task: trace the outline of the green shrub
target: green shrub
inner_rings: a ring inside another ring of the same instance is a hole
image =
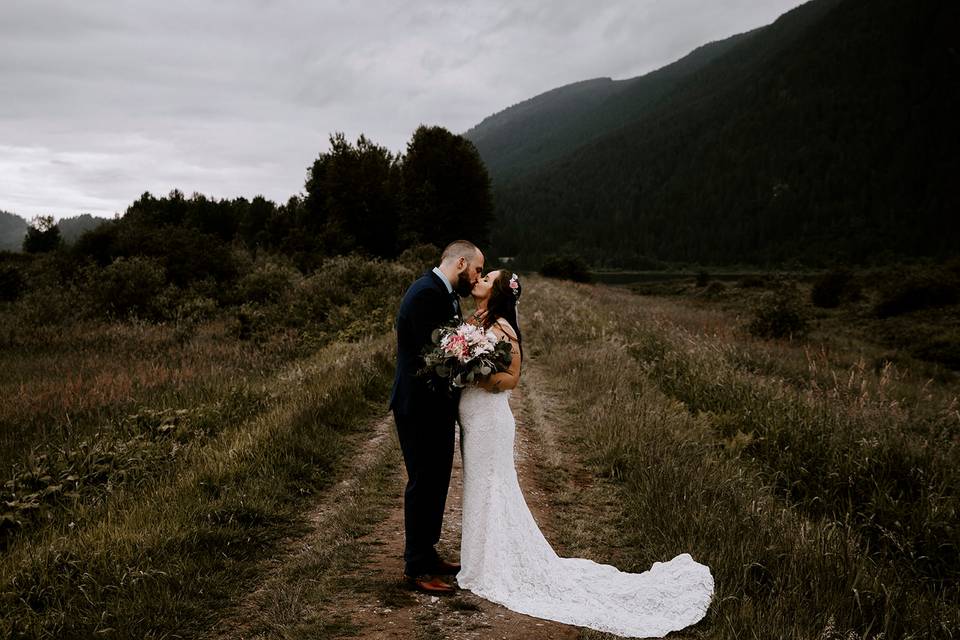
[[[767,288],[767,283],[762,276],[756,275],[746,275],[741,278],[738,283],[738,287],[747,289],[752,288]]]
[[[941,364],[953,370],[960,370],[960,333],[955,331],[931,339],[919,345],[912,350],[913,355],[920,359]]]
[[[233,330],[234,335],[241,340],[249,340],[265,336],[278,326],[277,318],[269,312],[269,308],[249,303],[242,303],[235,311]]]
[[[195,281],[210,278],[221,284],[234,282],[238,274],[237,257],[228,243],[215,236],[199,233],[193,229],[176,227],[153,228],[130,226],[121,229],[116,241],[115,254],[123,256],[147,256],[155,258],[164,266],[167,279],[178,287],[185,288]]]
[[[586,262],[578,256],[551,256],[546,259],[540,268],[539,273],[546,277],[569,280],[576,282],[590,282],[592,279]]]
[[[176,307],[174,317],[178,320],[188,322],[200,322],[208,319],[212,317],[216,314],[218,307],[216,301],[208,297],[196,295],[183,298]]]
[[[24,292],[26,287],[26,283],[20,269],[12,265],[2,264],[0,267],[0,301],[4,301],[8,302],[17,300]]]
[[[421,244],[409,248],[403,251],[396,260],[400,264],[410,269],[416,274],[420,274],[438,264],[441,256],[441,250],[434,245],[430,244]]]
[[[726,290],[726,286],[721,282],[717,281],[713,281],[704,287],[703,294],[705,297],[712,298],[721,296]]]
[[[750,333],[758,337],[771,338],[790,338],[801,337],[807,332],[808,322],[798,295],[794,289],[787,288],[774,292],[765,293],[754,312],[754,316],[748,327]]]
[[[119,258],[105,268],[94,271],[88,283],[88,292],[95,311],[114,317],[124,317],[132,314],[141,317],[156,316],[160,310],[156,304],[158,295],[164,290],[166,282],[164,269],[160,262],[151,258],[136,256],[128,258]]]
[[[73,320],[82,314],[84,298],[74,286],[63,286],[55,284],[44,283],[38,286],[32,286],[16,303],[16,315],[19,321],[26,326],[40,326],[59,325],[69,320]]]
[[[960,280],[960,257],[954,257],[947,260],[943,265],[944,270],[955,278]]]
[[[842,268],[833,270],[823,274],[816,279],[811,290],[811,301],[815,306],[823,308],[835,308],[841,305],[844,301],[856,299],[860,296],[860,289],[854,280],[853,273],[847,269]]]
[[[881,296],[875,307],[875,314],[881,318],[891,317],[929,308],[945,306],[957,303],[960,298],[960,282],[947,270],[918,272],[903,279],[894,279],[881,290]]]
[[[334,330],[366,319],[383,319],[385,312],[391,316],[404,291],[416,276],[415,272],[394,263],[371,260],[352,255],[338,257],[328,260],[316,273],[302,281],[296,289],[290,317],[300,324],[326,323]]]
[[[213,300],[219,304],[225,304],[223,287],[211,276],[208,277],[190,282],[184,289],[183,299],[189,299],[193,297],[208,298]]]
[[[291,290],[300,278],[299,272],[294,268],[268,261],[255,265],[252,270],[243,276],[237,283],[235,290],[236,299],[240,302],[265,303],[276,301],[289,294]]]
[[[308,277],[297,276],[287,287],[286,295],[278,299],[261,303],[242,299],[234,312],[232,333],[241,339],[262,340],[280,331],[297,330],[305,349],[310,350],[312,346],[330,339],[350,341],[390,329],[402,294],[417,275],[414,271],[396,263],[349,255],[327,259],[318,270]]]

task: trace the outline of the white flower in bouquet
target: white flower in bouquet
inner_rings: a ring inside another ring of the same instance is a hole
[[[433,333],[433,345],[427,348],[424,354],[424,368],[421,373],[430,377],[432,382],[437,378],[445,380],[450,388],[459,388],[473,382],[479,377],[506,370],[509,366],[512,359],[510,341],[498,339],[492,331],[486,331],[475,325],[465,323],[455,327],[442,327]]]

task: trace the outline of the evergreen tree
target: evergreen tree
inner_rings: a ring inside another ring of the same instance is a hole
[[[319,237],[321,246],[329,253],[338,254],[359,250],[378,256],[394,256],[398,251],[396,239],[398,212],[398,204],[396,184],[397,160],[386,148],[376,145],[361,134],[355,146],[340,132],[330,137],[330,151],[321,154],[309,169],[305,186],[306,196],[304,205],[307,216],[304,230]]]
[[[54,220],[53,216],[38,216],[33,218],[23,242],[23,251],[27,253],[44,253],[56,250],[61,245],[62,241],[59,229]]]
[[[489,177],[485,166],[472,142],[441,127],[420,126],[414,133],[402,162],[403,212],[400,227],[401,242],[406,246],[427,243],[441,247],[456,239],[463,238],[481,244],[486,244],[493,213]]]
[[[241,238],[248,247],[255,248],[266,246],[269,242],[268,226],[275,214],[276,205],[259,194],[244,209],[239,218],[239,226],[238,231]]]

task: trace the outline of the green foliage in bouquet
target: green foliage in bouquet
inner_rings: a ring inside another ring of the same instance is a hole
[[[509,340],[497,338],[478,327],[468,324],[438,327],[431,335],[431,344],[426,347],[423,354],[424,365],[419,374],[426,377],[428,385],[435,390],[462,388],[486,376],[508,369],[512,361],[511,345]]]

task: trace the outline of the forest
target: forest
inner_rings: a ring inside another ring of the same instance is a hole
[[[471,142],[440,127],[422,126],[415,131],[404,154],[396,156],[362,136],[353,144],[341,134],[332,134],[329,150],[320,154],[308,169],[303,193],[278,204],[261,197],[216,200],[196,193],[188,197],[177,189],[162,197],[145,193],[115,219],[105,221],[72,238],[49,216],[40,216],[27,228],[20,252],[0,252],[0,299],[16,304],[10,311],[31,325],[94,317],[169,319],[198,297],[214,305],[238,305],[246,299],[237,289],[267,265],[280,265],[291,272],[309,275],[334,256],[353,255],[369,259],[391,259],[419,246],[441,247],[462,236],[484,243],[492,220],[490,182],[484,166]]]
[[[960,6],[934,0],[814,0],[785,14],[769,26],[702,48],[675,64],[641,78],[616,82],[598,80],[562,88],[503,111],[468,132],[492,174],[497,226],[491,240],[499,252],[536,264],[552,253],[578,254],[596,267],[638,267],[657,260],[683,263],[824,266],[840,263],[872,265],[953,255],[960,240],[957,212],[960,203],[957,113],[960,109],[960,63],[954,41],[960,26]]]

